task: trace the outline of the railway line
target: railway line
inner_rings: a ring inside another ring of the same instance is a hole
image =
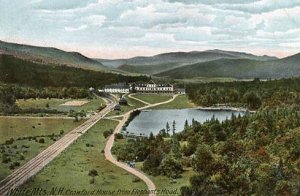
[[[40,171],[49,163],[62,152],[71,144],[75,141],[83,134],[94,125],[108,113],[113,109],[115,102],[116,104],[116,100],[114,97],[107,95],[104,100],[106,101],[107,105],[104,109],[92,117],[76,128],[69,132],[64,136],[53,144],[40,153],[35,157],[19,168],[0,182],[0,195],[8,195],[10,190],[14,189],[21,185],[25,182],[30,178],[35,175]]]

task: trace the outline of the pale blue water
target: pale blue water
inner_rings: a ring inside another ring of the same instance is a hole
[[[166,127],[166,123],[168,122],[172,131],[172,124],[174,119],[176,123],[176,132],[181,132],[184,128],[185,120],[188,120],[188,123],[191,124],[193,118],[199,122],[204,122],[210,119],[214,116],[221,121],[231,118],[232,114],[236,115],[244,115],[244,112],[230,111],[225,110],[215,111],[211,110],[189,109],[173,109],[169,110],[155,110],[143,111],[136,117],[131,121],[126,130],[131,133],[139,134],[142,133],[148,136],[151,132],[156,135],[160,130]]]

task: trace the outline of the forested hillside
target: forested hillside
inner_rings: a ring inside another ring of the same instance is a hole
[[[0,41],[0,54],[7,54],[12,55],[18,58],[42,64],[51,64],[59,66],[65,66],[74,67],[93,70],[104,71],[108,71],[108,69],[101,64],[101,63],[87,57],[77,52],[67,52],[56,48],[42,47],[34,46],[19,44],[11,43]]]
[[[164,77],[174,78],[178,79],[198,77],[225,77],[241,79],[250,79],[257,78],[266,79],[270,78],[275,79],[281,78],[296,77],[300,76],[300,65],[299,63],[300,55],[295,55],[293,58],[289,57],[289,58],[277,60],[269,61],[261,61],[250,59],[221,59],[189,65],[177,68],[157,74],[157,76]]]
[[[282,105],[291,105],[300,103],[300,78],[291,78],[289,79],[285,79],[269,81],[264,82],[264,81],[255,80],[251,82],[238,82],[216,83],[196,84],[188,85],[187,90],[189,98],[195,103],[202,106],[211,106],[215,104],[226,104],[236,106],[241,106],[246,107],[250,109],[257,109],[265,107],[274,107]]]
[[[127,76],[119,74],[109,73],[102,72],[64,66],[45,65],[43,64],[35,63],[21,59],[8,55],[0,55],[0,81],[4,83],[9,83],[25,85],[40,87],[46,86],[63,87],[83,87],[87,88],[92,86],[93,87],[102,87],[107,84],[122,82],[145,81],[149,79],[144,76]]]

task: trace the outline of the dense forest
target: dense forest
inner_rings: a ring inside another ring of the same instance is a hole
[[[6,83],[27,85],[37,87],[50,87],[48,86],[57,87],[83,87],[87,88],[92,86],[93,87],[102,87],[107,84],[122,82],[149,81],[146,76],[127,76],[119,74],[87,70],[76,68],[64,66],[49,65],[39,64],[32,62],[16,58],[16,57],[2,54],[0,57],[0,82]]]
[[[181,195],[187,196],[196,195],[300,195],[300,106],[299,102],[300,84],[300,78],[263,82],[257,80],[252,82],[219,83],[203,84],[189,86],[189,97],[198,104],[205,105],[212,105],[218,103],[244,105],[257,110],[254,114],[247,113],[243,116],[233,116],[229,119],[222,122],[214,118],[203,123],[193,121],[191,125],[186,122],[183,132],[170,135],[171,129],[176,130],[175,124],[171,126],[167,125],[158,135],[139,139],[129,139],[124,143],[115,146],[113,150],[119,160],[128,161],[134,160],[143,161],[143,171],[151,175],[165,175],[173,179],[179,178],[186,168],[192,168],[195,174],[190,179],[190,185],[181,187]],[[203,101],[208,98],[209,102]],[[236,93],[232,97],[232,92]]]
[[[293,78],[289,79],[285,79],[268,81],[260,81],[258,78],[251,82],[236,82],[216,83],[196,84],[192,84],[187,86],[187,93],[189,98],[195,103],[202,106],[211,106],[215,104],[226,104],[236,106],[241,106],[246,107],[250,109],[257,109],[261,107],[274,107],[280,105],[287,105],[298,104],[300,101],[300,78]]]

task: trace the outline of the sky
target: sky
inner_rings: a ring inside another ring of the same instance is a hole
[[[37,0],[0,0],[0,40],[33,45],[55,47],[69,51],[77,51],[87,56],[92,57],[112,59],[117,58],[127,58],[135,56],[149,56],[165,52],[186,51],[200,51],[212,49],[216,49],[247,52],[259,55],[267,55],[283,57],[300,52],[300,0],[173,0]]]

